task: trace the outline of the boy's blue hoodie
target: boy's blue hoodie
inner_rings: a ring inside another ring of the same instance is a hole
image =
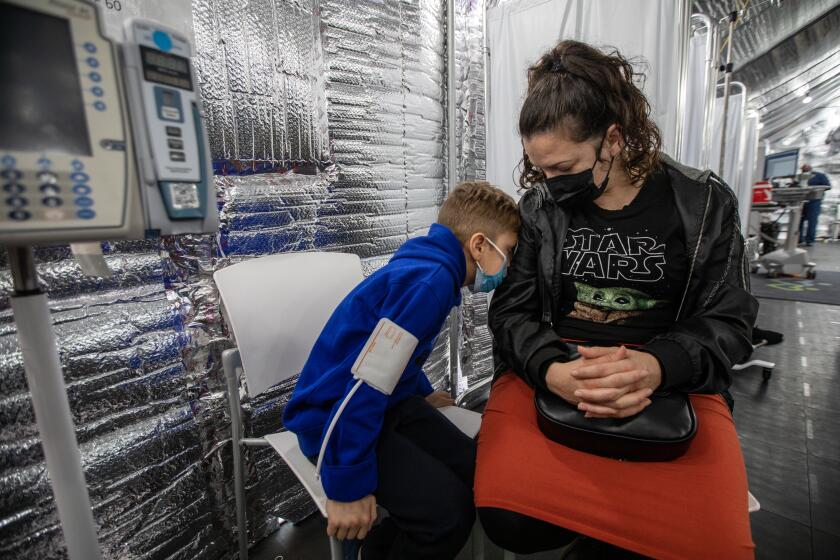
[[[315,344],[284,412],[283,425],[297,435],[302,452],[309,457],[318,456],[325,431],[338,407],[355,383],[351,369],[381,318],[389,319],[415,336],[419,343],[393,393],[389,396],[363,383],[344,410],[330,438],[322,465],[321,482],[329,499],[345,502],[355,501],[375,492],[378,481],[376,447],[386,410],[412,395],[428,396],[433,389],[422,368],[452,307],[460,304],[460,291],[466,277],[466,265],[462,245],[446,226],[434,224],[426,236],[409,240],[400,248],[388,264],[360,283],[337,307]]]

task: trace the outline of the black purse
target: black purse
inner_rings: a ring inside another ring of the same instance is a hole
[[[637,415],[622,419],[585,418],[585,413],[558,396],[545,389],[537,388],[535,396],[538,424],[543,434],[551,440],[577,450],[611,458],[636,461],[665,461],[674,459],[684,454],[697,430],[697,419],[687,394],[675,392],[662,396],[654,395],[650,397],[652,403]]]

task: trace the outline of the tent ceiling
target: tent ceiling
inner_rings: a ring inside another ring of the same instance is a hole
[[[735,70],[732,79],[744,83],[747,88],[751,108],[758,111],[764,126],[761,132],[761,139],[780,146],[811,146],[816,157],[829,157],[840,148],[840,142],[830,140],[835,136],[840,140],[840,44],[836,38],[840,35],[840,0],[750,0],[734,34],[732,53]],[[710,15],[714,21],[723,19],[733,10],[743,7],[743,0],[694,0],[694,11]],[[720,23],[721,41],[726,37],[727,20]]]

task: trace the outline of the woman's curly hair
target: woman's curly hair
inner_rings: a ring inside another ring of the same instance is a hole
[[[643,74],[634,72],[633,65],[616,50],[605,52],[579,41],[563,40],[543,55],[528,71],[527,95],[520,112],[518,128],[521,138],[528,138],[535,134],[561,129],[573,141],[580,142],[601,137],[612,124],[617,124],[625,142],[621,155],[625,167],[633,183],[645,177],[659,165],[661,142],[660,131],[650,117],[650,105],[634,78],[643,79]],[[527,189],[544,180],[544,173],[532,164],[524,152],[519,187]]]

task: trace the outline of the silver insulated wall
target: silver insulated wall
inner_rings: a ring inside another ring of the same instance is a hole
[[[211,277],[215,270],[236,261],[270,253],[322,250],[354,252],[362,257],[367,274],[377,270],[407,238],[425,233],[447,191],[445,1],[375,1],[193,0],[196,58],[216,171],[222,225],[217,235],[103,243],[106,261],[114,274],[111,279],[84,277],[66,246],[38,249],[38,271],[48,294],[104,556],[111,559],[234,558],[234,516],[228,414],[220,361],[221,351],[231,346]],[[0,558],[65,558],[66,554],[39,443],[9,303],[10,278],[4,253],[0,266]],[[456,131],[459,179],[484,178],[484,93],[483,2],[456,1]],[[252,542],[275,530],[281,518],[299,520],[315,510],[292,476],[267,448],[246,450],[248,506]],[[465,298],[460,349],[460,388],[492,370],[484,298]],[[242,389],[246,437],[283,429],[280,420],[293,380],[250,400]],[[436,387],[450,386],[448,324],[425,368]]]

